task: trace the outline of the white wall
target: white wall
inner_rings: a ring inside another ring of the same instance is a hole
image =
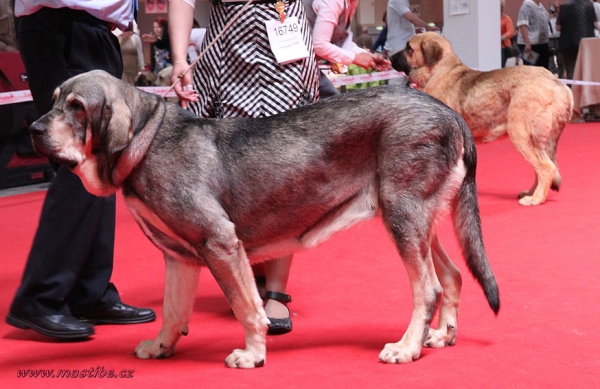
[[[451,43],[456,54],[467,66],[481,70],[493,70],[501,67],[500,26],[500,0],[444,0],[444,23],[443,34]],[[455,2],[468,3],[469,7],[469,14],[451,15],[451,4]]]

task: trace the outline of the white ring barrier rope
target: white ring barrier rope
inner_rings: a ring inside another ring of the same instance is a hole
[[[329,78],[332,84],[337,87],[346,85],[369,82],[386,80],[403,77],[404,73],[392,70],[386,71],[363,74],[347,76],[334,76]],[[12,104],[30,101],[32,101],[31,91],[27,90],[16,91],[0,93],[0,105]],[[166,86],[164,87],[137,87],[141,90],[166,97],[177,97],[171,87]],[[574,85],[595,86],[600,87],[600,82],[573,80],[559,79],[562,83]]]

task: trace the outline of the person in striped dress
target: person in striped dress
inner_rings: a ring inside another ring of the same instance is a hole
[[[311,30],[306,19],[302,0],[254,0],[249,6],[245,0],[230,1],[224,0],[213,0],[207,31],[200,52],[202,56],[195,67],[188,72],[187,49],[193,18],[195,0],[171,0],[169,7],[169,21],[172,53],[174,69],[172,81],[182,80],[174,88],[181,101],[185,101],[188,110],[201,117],[210,118],[242,117],[257,118],[271,116],[318,100],[319,75],[312,42]],[[282,334],[291,331],[292,325],[287,303],[292,299],[286,294],[287,282],[292,260],[292,255],[267,262],[265,269],[265,309],[270,321],[269,334]],[[305,58],[283,63],[277,61],[268,36],[266,23],[275,20],[284,21],[287,17],[295,22],[307,52]],[[215,43],[202,55],[205,50],[216,38]],[[236,20],[231,26],[227,26],[231,20]],[[234,19],[242,12],[240,18]]]

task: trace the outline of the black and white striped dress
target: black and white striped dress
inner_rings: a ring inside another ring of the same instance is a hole
[[[200,60],[195,68],[193,77],[195,89],[200,95],[199,101],[188,104],[188,109],[202,117],[267,117],[317,100],[319,79],[317,65],[314,54],[311,31],[304,14],[303,4],[301,0],[286,0],[286,17],[298,17],[305,43],[309,53],[309,58],[282,65],[277,62],[270,48],[266,30],[265,21],[280,18],[273,3],[263,2],[251,5],[239,19],[219,39]],[[212,7],[207,31],[200,53],[223,30],[225,26],[243,7],[243,2],[232,5],[217,5]]]

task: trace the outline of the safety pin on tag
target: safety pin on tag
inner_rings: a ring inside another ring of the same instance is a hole
[[[285,11],[285,4],[282,2],[284,1],[279,0],[275,5],[275,9],[279,14],[281,23],[284,23],[285,17],[286,15],[284,11]]]

